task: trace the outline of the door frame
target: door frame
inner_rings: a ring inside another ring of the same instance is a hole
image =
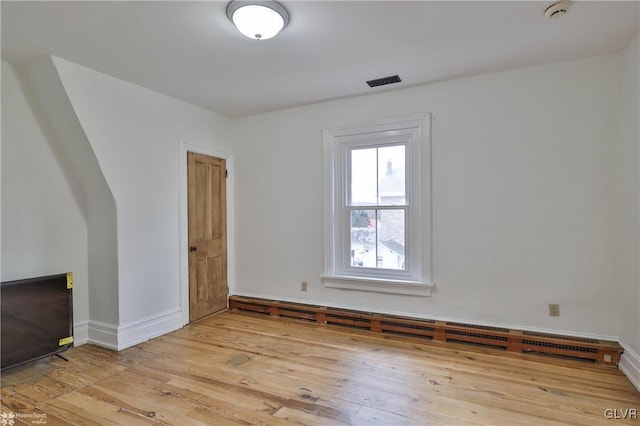
[[[187,167],[187,153],[191,152],[219,158],[226,160],[226,166],[228,173],[226,181],[227,239],[227,279],[229,290],[229,295],[233,293],[235,286],[235,267],[234,248],[235,244],[234,235],[234,217],[233,213],[234,201],[233,181],[234,173],[233,155],[228,153],[200,146],[188,144],[180,141],[180,180],[179,197],[180,207],[179,218],[180,223],[179,230],[180,282],[180,306],[183,326],[189,324],[189,266],[188,243],[188,190]]]

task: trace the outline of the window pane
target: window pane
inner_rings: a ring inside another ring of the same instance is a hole
[[[405,145],[397,145],[378,148],[378,171],[379,181],[378,196],[380,205],[406,205],[405,186],[405,179],[406,175],[405,162]]]
[[[350,180],[351,184],[351,198],[349,204],[355,206],[360,206],[375,205],[377,201],[377,148],[366,148],[364,149],[353,149],[350,156],[351,172]]]
[[[430,115],[424,114],[363,124],[324,128],[324,165],[326,190],[324,216],[326,226],[325,241],[325,268],[322,280],[327,288],[343,288],[394,293],[428,295],[434,285],[431,281],[431,246],[432,242],[431,203],[431,164]]]
[[[351,211],[350,224],[351,241],[350,248],[350,266],[355,267],[403,270],[405,269],[405,213],[404,209],[384,210],[355,210]]]
[[[359,267],[376,268],[376,243],[377,239],[376,224],[376,210],[351,210],[350,227],[351,236],[350,253],[350,265],[353,267]]]
[[[405,270],[405,211],[401,209],[394,210],[382,210],[378,211],[378,225],[377,229],[378,233],[378,268]]]

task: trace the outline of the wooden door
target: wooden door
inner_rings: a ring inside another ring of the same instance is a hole
[[[226,163],[224,159],[215,158],[189,152],[187,156],[188,188],[188,217],[190,322],[226,308],[228,295],[227,278]]]

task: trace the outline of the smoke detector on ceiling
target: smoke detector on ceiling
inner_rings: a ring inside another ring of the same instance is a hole
[[[571,1],[567,0],[558,2],[552,4],[546,8],[544,13],[546,17],[550,19],[554,19],[559,18],[565,15],[568,11],[571,5]]]

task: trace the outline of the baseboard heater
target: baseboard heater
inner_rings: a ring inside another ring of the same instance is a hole
[[[337,325],[369,330],[378,333],[390,333],[431,339],[435,342],[450,342],[467,343],[495,348],[500,348],[510,352],[552,355],[592,361],[597,365],[617,367],[624,349],[616,342],[496,327],[426,319],[413,318],[304,304],[238,296],[229,296],[229,306],[232,311],[260,314],[272,317],[282,317],[315,322],[319,324]]]

